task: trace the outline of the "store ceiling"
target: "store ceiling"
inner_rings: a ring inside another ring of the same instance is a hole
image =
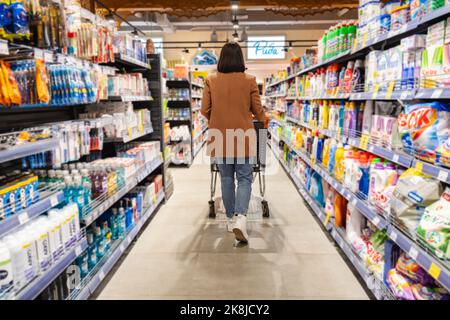
[[[334,3],[332,10],[328,7],[303,8],[278,11],[283,8],[276,6],[246,5],[250,3],[275,2],[268,0],[250,0],[241,1],[237,13],[239,25],[250,31],[265,30],[269,28],[275,30],[309,30],[326,29],[341,19],[357,19],[357,9],[347,4],[341,5]],[[198,16],[181,16],[172,12],[168,8],[157,7],[158,3],[163,1],[152,1],[144,7],[139,5],[140,1],[132,0],[123,0],[124,4],[116,11],[135,26],[144,31],[172,33],[178,30],[191,31],[232,30],[232,16],[229,0],[225,10],[220,6],[207,9],[197,9],[201,10],[220,10],[208,15]],[[117,0],[108,0],[104,3],[114,9],[113,3]],[[121,31],[132,31],[131,26],[123,25]],[[193,3],[187,10],[194,8],[196,1],[188,1]],[[205,7],[210,1],[203,1]],[[185,2],[179,0],[178,6]],[[220,5],[224,1],[215,1]],[[315,1],[321,4],[321,0]],[[278,2],[293,2],[291,1],[283,1]],[[297,4],[302,1],[296,1]],[[169,13],[161,13],[165,11]]]

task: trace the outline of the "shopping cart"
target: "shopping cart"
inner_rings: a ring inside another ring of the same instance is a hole
[[[267,201],[265,199],[265,175],[266,157],[267,135],[267,130],[264,122],[254,121],[254,125],[257,132],[257,160],[253,167],[253,182],[258,176],[259,185],[259,189],[261,200],[262,215],[266,218],[269,217],[269,209]],[[217,180],[219,173],[218,165],[211,159],[211,197],[209,203],[209,218],[216,218],[216,209],[214,195],[215,197]]]

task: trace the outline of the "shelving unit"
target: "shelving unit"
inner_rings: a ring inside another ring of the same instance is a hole
[[[281,140],[339,193],[358,209],[361,213],[379,229],[386,229],[390,239],[411,256],[420,265],[429,272],[431,276],[448,290],[450,290],[450,263],[442,260],[436,257],[420,245],[416,240],[409,237],[387,218],[378,214],[378,210],[364,200],[359,197],[349,190],[327,172],[323,167],[316,163],[311,161],[310,157],[303,151],[295,149],[293,145],[288,142],[284,137],[280,137]],[[287,169],[287,166],[282,163],[284,168],[288,170],[289,176],[294,174]],[[278,147],[271,144],[268,144],[273,148]],[[280,162],[284,161],[280,158],[278,158]],[[272,137],[275,135],[272,131]]]
[[[206,132],[206,128],[203,129],[201,133],[194,134],[194,119],[199,111],[201,107],[194,107],[194,101],[201,101],[202,96],[193,94],[193,88],[202,89],[205,87],[202,83],[196,82],[192,79],[192,74],[190,71],[189,75],[189,79],[183,78],[170,78],[166,80],[166,85],[168,88],[185,89],[189,89],[189,99],[181,98],[171,98],[167,99],[167,108],[190,108],[190,114],[188,118],[183,118],[179,117],[175,118],[170,117],[165,119],[168,122],[175,125],[182,124],[185,122],[190,126],[190,158],[186,161],[180,161],[172,159],[172,165],[185,165],[190,166],[193,162],[194,159],[204,144],[204,141],[199,142],[198,139]],[[186,141],[180,141],[180,143],[186,143]]]
[[[125,132],[121,139],[107,139],[103,141],[110,146],[127,143],[133,141],[160,141],[162,153],[164,149],[163,122],[161,61],[159,55],[149,55],[146,63],[121,55],[116,55],[115,63],[109,63],[107,67],[98,66],[105,69],[105,73],[113,67],[119,68],[128,72],[140,72],[148,81],[152,96],[126,96],[108,97],[108,101],[132,102],[135,109],[148,109],[151,114],[152,126]],[[86,104],[48,105],[31,105],[15,106],[6,108],[0,107],[0,112],[2,119],[0,126],[0,132],[5,132],[15,131],[51,122],[55,123],[77,119],[79,114],[84,112]],[[83,228],[78,242],[60,258],[52,263],[50,267],[41,273],[21,290],[2,297],[0,299],[11,298],[23,300],[35,299],[50,285],[86,250],[88,245]],[[91,224],[131,190],[150,175],[156,173],[161,173],[164,179],[166,168],[163,164],[163,159],[159,157],[144,166],[121,188],[113,195],[92,201],[92,210],[80,221],[85,228]],[[0,238],[26,224],[62,203],[64,199],[64,193],[60,187],[55,189],[42,191],[40,200],[26,208],[0,221]],[[0,151],[0,164],[14,168],[20,166],[20,159],[32,155],[54,150],[60,143],[58,136],[44,140],[21,144],[9,149]],[[91,63],[59,54],[54,51],[36,49],[22,45],[8,44],[4,41],[0,41],[0,55],[8,55],[7,49],[12,47],[14,51],[25,52],[42,55],[47,63],[61,63],[67,59],[76,61],[80,67],[93,65]],[[132,231],[128,235],[121,246],[129,245],[138,232],[156,211],[158,205],[165,201],[165,190],[162,190]],[[112,259],[109,263],[111,269],[117,260]],[[111,151],[109,147],[104,152]]]
[[[124,238],[117,240],[113,243],[109,252],[104,256],[100,262],[80,283],[71,293],[67,300],[86,300],[92,295],[114,266],[140,232],[146,223],[156,212],[159,206],[165,197],[164,193],[162,192],[155,197],[153,202],[150,207],[146,208],[140,219]]]
[[[386,230],[387,235],[394,244],[418,263],[433,278],[446,289],[450,291],[450,262],[438,257],[424,244],[423,240],[401,228],[390,214],[347,188],[314,159],[309,156],[304,149],[299,150],[285,136],[279,136],[273,129],[270,133],[272,140],[269,144],[283,167],[294,183],[303,199],[307,202],[312,210],[367,284],[367,286],[378,299],[393,299],[394,297],[389,288],[373,276],[366,268],[347,241],[344,232],[332,223],[332,218],[326,216],[321,207],[301,183],[296,175],[285,162],[280,146],[286,146],[287,150],[296,158],[301,159],[325,181],[351,204],[369,221],[380,230]],[[446,6],[409,23],[398,30],[372,39],[363,39],[354,45],[353,49],[336,57],[290,75],[286,78],[268,84],[266,88],[267,92],[276,92],[271,97],[277,99],[277,107],[271,110],[282,111],[283,100],[285,105],[296,100],[302,101],[315,100],[338,100],[361,101],[365,100],[388,101],[400,101],[401,105],[415,101],[440,100],[444,101],[450,99],[450,88],[421,88],[417,79],[413,88],[405,90],[393,90],[399,86],[393,81],[387,85],[388,89],[380,90],[380,85],[376,85],[372,91],[366,92],[355,91],[348,94],[339,93],[332,95],[300,96],[297,82],[299,76],[334,63],[342,63],[364,57],[371,50],[384,50],[398,45],[403,38],[415,34],[426,33],[429,26],[450,16],[450,6]],[[377,142],[368,135],[357,133],[346,133],[319,128],[316,123],[304,123],[286,113],[281,119],[296,126],[319,132],[320,134],[358,149],[363,150],[406,168],[414,168],[423,173],[446,184],[450,184],[450,169],[436,164],[425,162],[399,149],[392,148]],[[290,81],[295,81],[296,95],[292,93],[285,95],[278,93],[284,91]],[[280,115],[274,115],[273,123],[275,128],[279,126],[284,127],[285,123],[279,120]]]

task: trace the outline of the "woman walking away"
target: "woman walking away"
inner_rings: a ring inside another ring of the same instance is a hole
[[[227,225],[228,232],[233,232],[238,241],[248,242],[248,236],[246,228],[247,213],[251,196],[253,169],[253,164],[256,159],[256,133],[253,123],[253,114],[258,121],[265,121],[265,114],[262,107],[258,88],[255,77],[245,74],[245,65],[241,47],[236,43],[228,43],[222,48],[216,74],[211,75],[207,78],[203,96],[201,112],[208,120],[209,138],[207,149],[208,155],[212,157],[217,164],[220,171],[222,196],[228,220]],[[235,177],[237,181],[237,190],[235,186]]]

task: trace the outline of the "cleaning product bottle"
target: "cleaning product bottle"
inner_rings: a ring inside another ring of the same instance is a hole
[[[64,251],[64,240],[62,228],[62,221],[56,210],[51,210],[52,213],[48,212],[48,220],[51,227],[49,235],[50,243],[52,250],[52,257],[54,261],[58,260],[62,255]]]
[[[85,213],[91,212],[90,211],[90,205],[92,189],[92,183],[87,169],[83,169],[81,170],[82,180],[82,185],[84,190],[83,195],[84,193],[84,207],[86,208]]]
[[[347,207],[347,201],[341,194],[337,193],[336,195],[334,208],[335,220],[335,225],[338,227],[345,228],[345,224]]]
[[[87,276],[89,272],[89,257],[88,250],[84,250],[78,257],[77,256],[76,263],[80,271],[80,277],[83,278]]]
[[[97,257],[97,247],[94,234],[91,230],[87,232],[88,252],[88,266],[89,270],[92,270],[96,265],[98,260]]]
[[[337,180],[342,182],[344,177],[344,149],[343,144],[340,142],[338,142],[334,157],[334,163],[335,161],[334,168],[334,175]]]
[[[322,162],[324,167],[328,169],[329,163],[330,145],[331,139],[325,139],[323,145],[324,143],[322,154]]]
[[[112,213],[110,217],[111,238],[112,240],[116,240],[119,238],[119,234],[118,215],[118,209],[113,207],[111,211]]]
[[[121,200],[120,202],[118,212],[119,231],[119,238],[121,238],[125,236],[126,230],[126,219],[125,210],[123,206],[123,202]]]
[[[97,259],[100,259],[104,256],[105,252],[105,243],[104,239],[102,235],[102,231],[100,227],[99,226],[95,226],[94,228],[95,236],[95,240],[97,248]]]
[[[373,201],[376,202],[381,192],[384,188],[386,184],[388,177],[388,173],[385,169],[384,165],[378,157],[372,161],[372,164],[370,170],[369,194],[368,197],[369,201]]]
[[[318,140],[317,149],[317,162],[322,162],[322,158],[324,143],[324,139],[322,135],[320,135]]]
[[[0,241],[0,296],[8,297],[9,293],[14,291],[14,278],[13,271],[12,256],[6,244]]]
[[[344,148],[344,186],[345,186],[350,189],[352,185],[352,181],[356,178],[353,175],[354,156],[354,152],[351,146],[347,145]]]
[[[84,205],[85,201],[84,188],[82,184],[82,178],[81,176],[77,174],[77,175],[73,176],[73,188],[72,199],[74,203],[78,205],[79,218],[82,219],[84,215]]]
[[[335,155],[337,147],[337,143],[336,140],[332,139],[331,138],[330,147],[329,157],[328,164],[328,172],[332,174],[334,173],[335,163]]]
[[[317,155],[318,137],[318,131],[316,131],[312,134],[314,135],[313,140],[311,151],[311,159],[313,162],[317,161]]]

